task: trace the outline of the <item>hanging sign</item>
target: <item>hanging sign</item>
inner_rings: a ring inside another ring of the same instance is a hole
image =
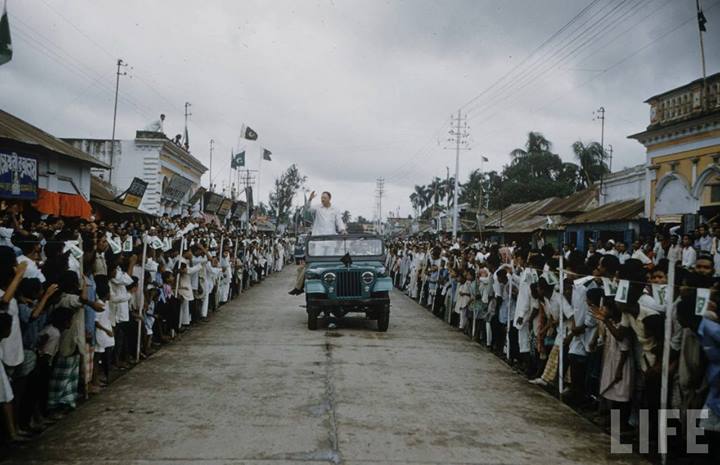
[[[182,176],[175,174],[163,188],[162,195],[162,199],[166,201],[178,203],[182,200],[189,191],[192,186],[192,181]]]
[[[38,176],[37,159],[17,154],[13,152],[0,151],[0,198],[7,198],[29,200],[37,200]]]
[[[135,208],[139,208],[146,190],[148,183],[139,178],[135,177],[132,181],[130,186],[120,197],[124,198],[119,202],[124,205],[129,206]]]
[[[205,193],[205,200],[204,211],[207,213],[216,213],[219,209],[222,203],[223,199],[222,195],[210,192]]]
[[[226,198],[224,198],[221,203],[219,209],[218,208],[217,214],[220,218],[224,218],[229,213],[233,203],[232,199]]]

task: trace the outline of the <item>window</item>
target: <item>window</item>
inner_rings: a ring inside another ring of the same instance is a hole
[[[713,203],[720,203],[720,184],[714,184],[708,187],[710,187],[710,202]]]

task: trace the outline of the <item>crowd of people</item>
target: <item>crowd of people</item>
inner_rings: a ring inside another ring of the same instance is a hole
[[[661,398],[663,351],[665,343],[665,319],[671,306],[671,321],[668,408],[679,409],[682,433],[698,419],[685,413],[700,410],[708,416],[699,420],[715,458],[720,444],[720,246],[720,229],[703,225],[695,231],[680,235],[677,228],[660,232],[651,239],[634,241],[629,247],[620,240],[589,245],[583,252],[568,244],[560,250],[535,237],[532,244],[498,244],[485,241],[469,242],[433,237],[389,241],[386,266],[397,288],[476,342],[499,355],[532,383],[558,392],[563,378],[563,400],[609,426],[612,409],[620,413],[621,434],[626,442],[637,438],[642,412],[649,412],[651,434],[656,435]],[[669,306],[670,285],[674,296]],[[564,373],[559,373],[561,355]],[[684,433],[677,435],[685,445]]]
[[[0,430],[3,440],[10,443],[24,442],[76,407],[78,401],[98,393],[120,373],[153,353],[161,345],[170,343],[194,326],[206,322],[215,310],[292,261],[293,239],[262,235],[227,225],[205,221],[192,215],[155,218],[138,222],[69,220],[38,217],[26,219],[15,205],[5,208],[0,219],[0,391]]]

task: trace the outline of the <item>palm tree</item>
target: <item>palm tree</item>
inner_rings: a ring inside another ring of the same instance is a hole
[[[345,210],[342,214],[342,220],[345,224],[349,223],[351,219],[351,215],[349,211]]]
[[[532,131],[528,133],[528,138],[524,149],[516,148],[510,154],[513,159],[518,158],[522,158],[536,154],[540,154],[551,151],[552,143],[548,140],[540,133]]]
[[[577,141],[571,145],[575,156],[580,165],[581,176],[584,187],[588,187],[610,172],[605,161],[607,156],[602,147],[598,142],[592,142],[586,145],[582,141]]]
[[[430,192],[427,186],[420,185],[414,185],[414,192],[410,195],[410,199],[413,206],[416,209],[421,213],[429,205],[430,201]]]
[[[441,181],[443,187],[442,189],[443,197],[446,201],[448,208],[453,206],[454,193],[455,187],[455,177],[450,177],[445,180]]]
[[[444,196],[445,186],[443,180],[438,177],[434,177],[431,183],[427,187],[428,190],[431,197],[433,209],[437,209],[440,203],[440,201]]]

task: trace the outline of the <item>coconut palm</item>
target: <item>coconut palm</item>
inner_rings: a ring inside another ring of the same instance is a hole
[[[429,189],[425,186],[421,185],[414,185],[414,192],[410,195],[410,199],[412,204],[415,209],[421,213],[430,203],[430,193]]]
[[[581,176],[584,187],[588,187],[600,179],[610,172],[606,163],[607,155],[599,142],[592,142],[587,145],[580,141],[576,141],[572,146],[574,154],[580,165]]]

